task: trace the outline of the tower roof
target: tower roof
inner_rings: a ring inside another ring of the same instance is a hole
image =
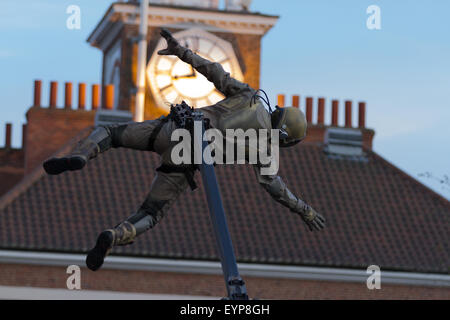
[[[152,4],[149,6],[148,27],[165,27],[170,26],[174,28],[186,29],[192,27],[201,27],[208,31],[224,32],[264,35],[274,26],[279,17],[274,15],[268,15],[257,12],[223,10],[208,8],[181,6]],[[139,3],[131,2],[126,3],[120,2],[115,2],[109,7],[102,18],[86,40],[93,46],[98,47],[103,50],[107,48],[111,41],[115,38],[122,28],[123,25],[139,25]]]

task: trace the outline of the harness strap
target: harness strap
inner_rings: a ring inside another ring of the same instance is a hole
[[[171,110],[168,116],[162,119],[158,125],[153,131],[149,139],[149,150],[154,151],[154,143],[156,139],[158,134],[165,123],[170,120],[174,121],[177,127],[186,129],[193,133],[193,128],[192,115],[193,109],[183,101],[181,104],[173,105],[171,106]],[[198,187],[194,179],[194,174],[197,169],[198,171],[198,166],[194,165],[173,165],[163,164],[155,170],[166,173],[170,173],[174,172],[183,173],[187,180],[191,189],[194,190]],[[209,119],[204,119],[205,130],[211,127],[210,124]],[[193,153],[191,158],[194,159]],[[192,147],[192,152],[194,150]]]

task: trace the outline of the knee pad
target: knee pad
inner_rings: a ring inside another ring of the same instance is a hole
[[[144,212],[139,211],[128,218],[127,221],[133,225],[135,227],[136,231],[136,235],[139,235],[151,228],[156,224],[152,216],[149,215]]]
[[[140,208],[137,213],[134,214],[127,219],[127,221],[133,224],[137,230],[137,234],[140,234],[149,229],[154,227],[162,218],[164,214],[163,209],[164,205],[169,201],[146,201]]]

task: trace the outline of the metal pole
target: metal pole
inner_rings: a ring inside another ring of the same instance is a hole
[[[134,121],[139,122],[144,121],[144,113],[145,91],[145,73],[147,45],[147,38],[148,16],[148,12],[149,0],[140,0],[140,24],[139,33],[138,52],[137,75],[137,89],[135,109],[134,117]]]
[[[200,166],[201,175],[207,198],[208,205],[216,239],[223,272],[228,294],[229,300],[248,300],[248,297],[244,281],[240,277],[233,248],[232,243],[227,224],[219,188],[214,169],[213,164],[206,164],[203,157],[203,151],[208,145],[207,141],[203,141],[203,134],[204,130],[203,119],[203,114],[196,110],[193,115],[194,123],[194,152],[201,151],[202,164]]]

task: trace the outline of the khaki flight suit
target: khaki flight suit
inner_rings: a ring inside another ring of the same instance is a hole
[[[253,88],[231,77],[229,73],[225,72],[221,65],[204,59],[187,48],[182,48],[178,55],[180,59],[189,64],[208,79],[226,98],[214,105],[202,108],[203,116],[209,119],[212,126],[223,132],[227,129],[241,129],[246,130],[250,128],[257,129],[271,129],[271,118],[269,113],[258,99],[252,99],[256,92]],[[187,188],[188,184],[185,174],[178,172],[169,173],[157,171],[146,199],[137,212],[126,220],[135,226],[137,236],[158,223],[181,193]],[[140,150],[149,150],[149,139],[153,131],[160,123],[164,117],[137,123],[116,124],[103,127],[109,137],[99,151],[102,152],[111,147],[123,147]],[[264,187],[275,200],[297,213],[303,213],[309,206],[290,192],[281,178],[276,175],[261,175],[259,165],[253,165],[259,183]],[[169,120],[164,124],[154,140],[153,150],[161,156],[161,163],[171,165],[170,155],[172,147],[179,142],[171,142],[171,134],[177,127],[173,121]]]

